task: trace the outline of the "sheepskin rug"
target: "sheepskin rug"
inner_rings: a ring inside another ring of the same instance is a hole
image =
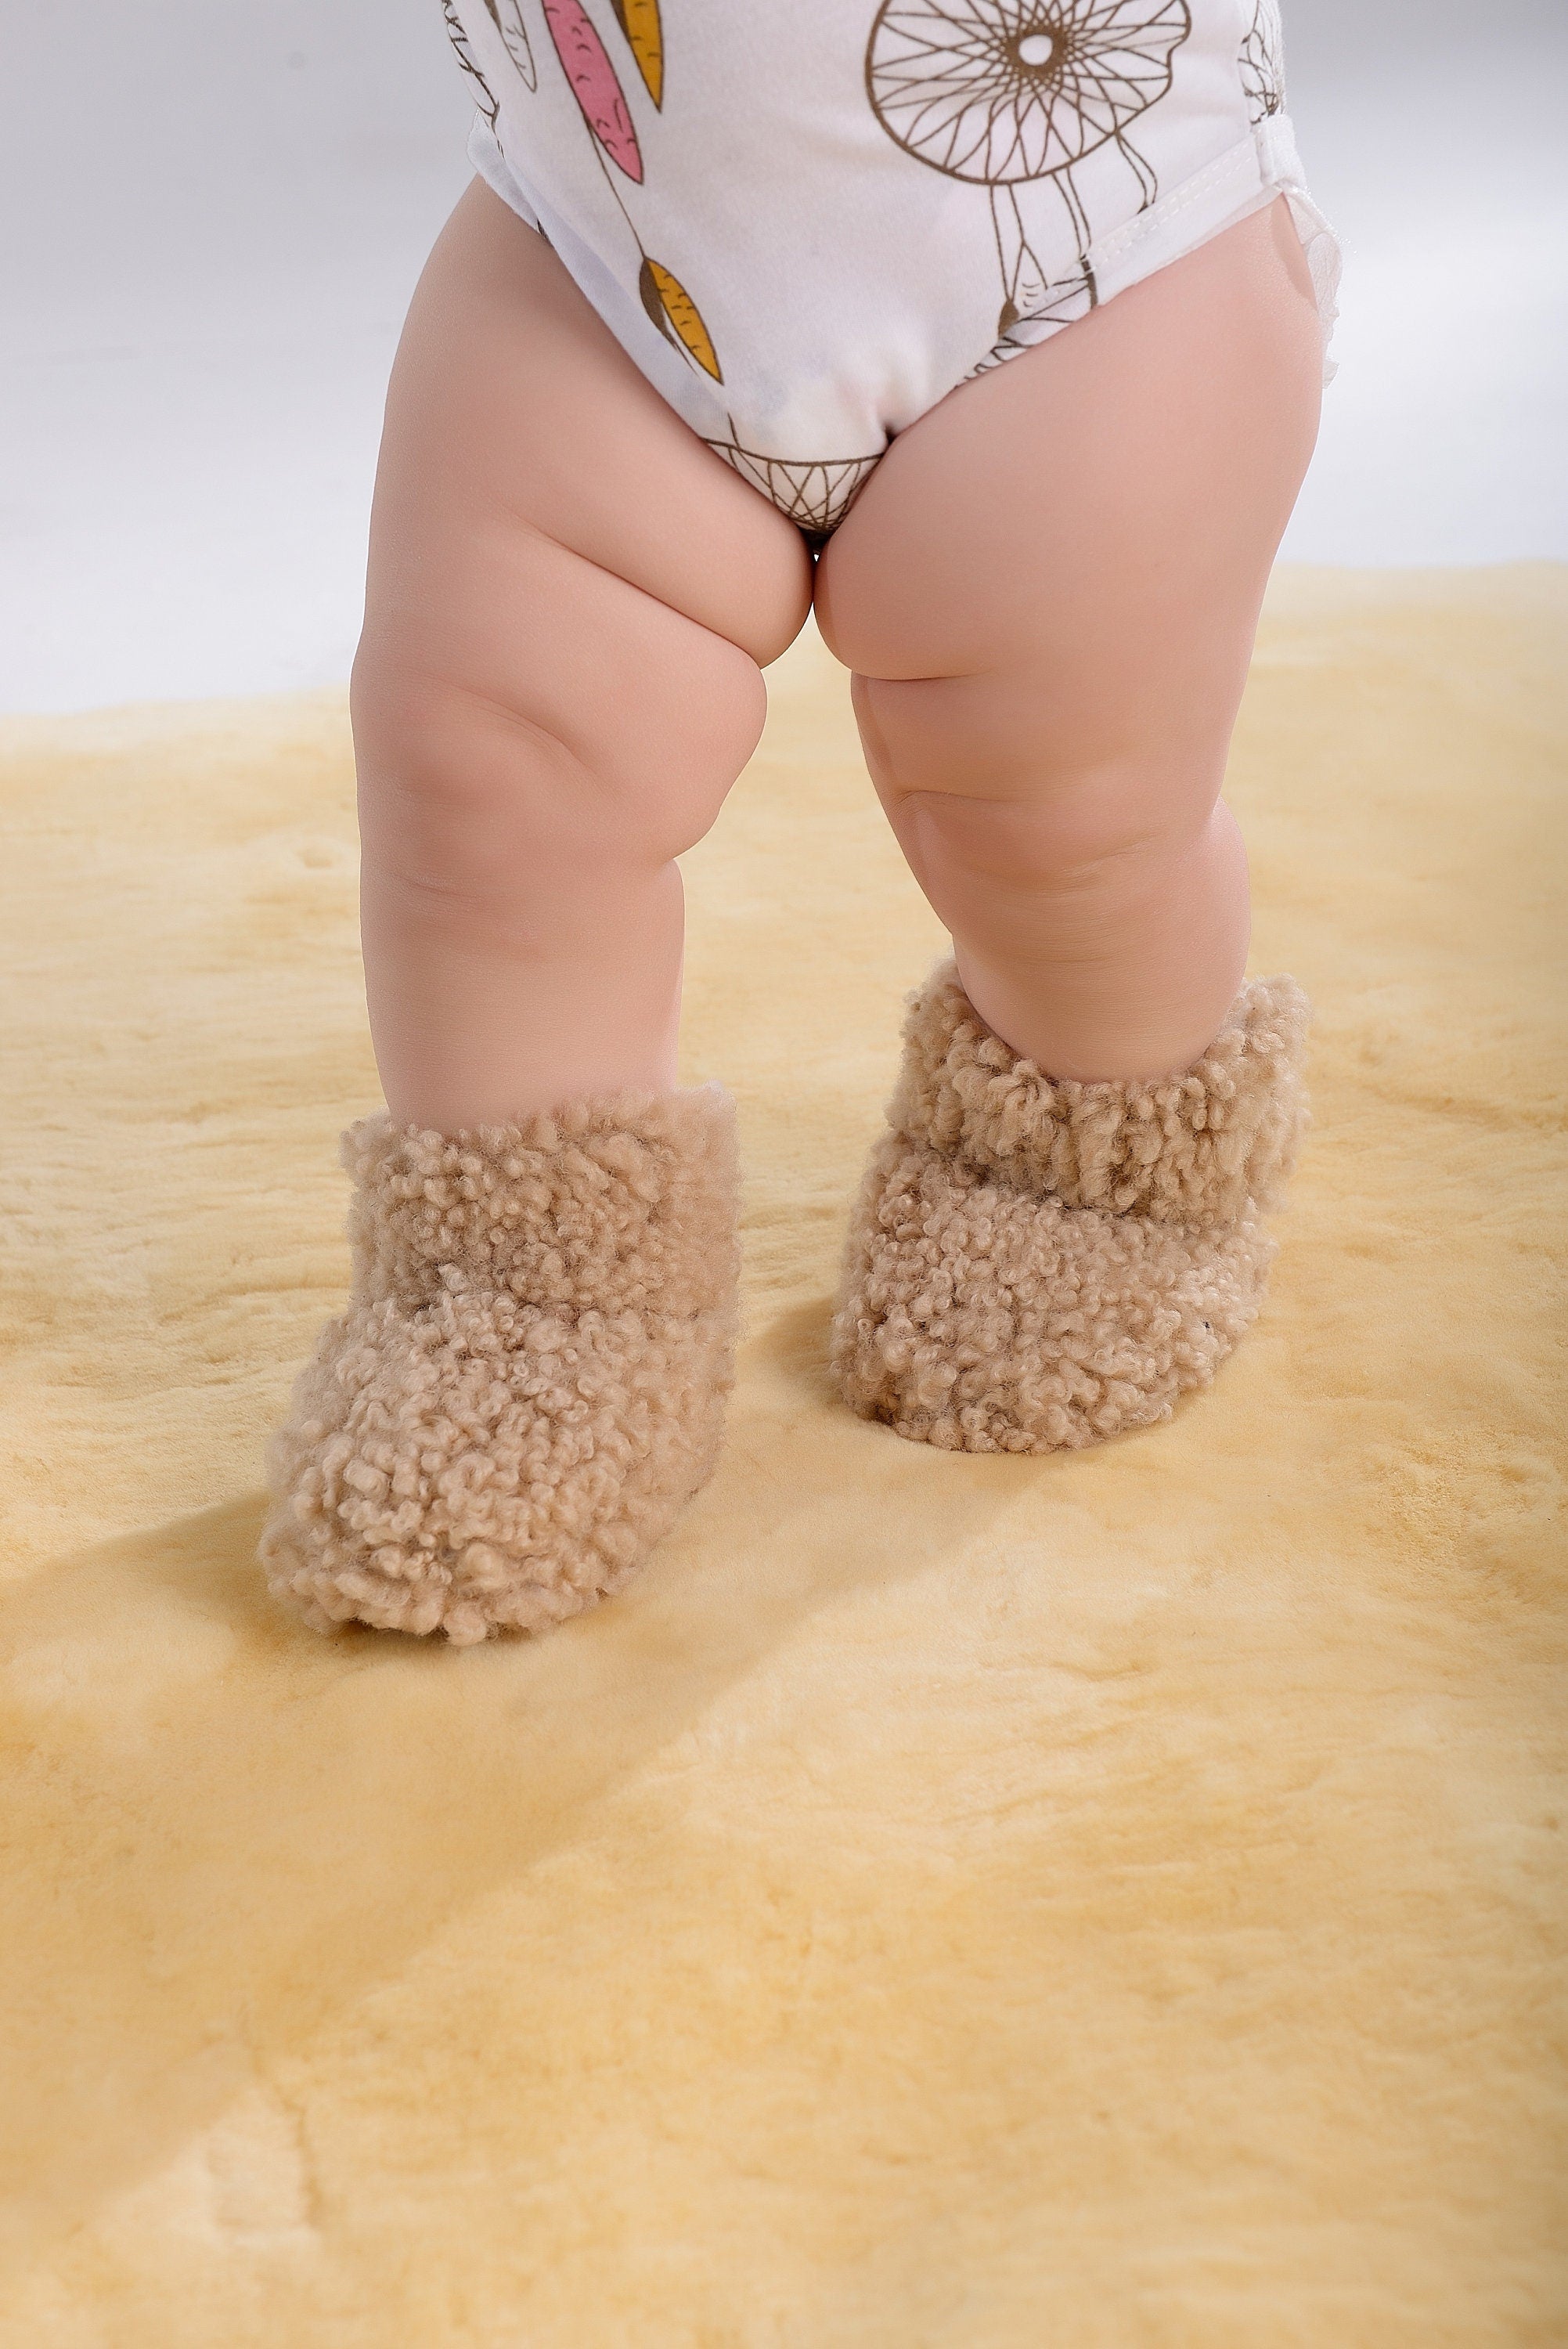
[[[1212,1389],[1154,1431],[1053,1458],[954,1456],[853,1418],[826,1375],[830,1306],[849,1207],[894,1072],[902,999],[942,947],[863,781],[841,676],[810,637],[777,670],[769,733],[715,833],[692,858],[687,1077],[736,1089],[746,1170],[746,1346],[720,1469],[633,1588],[549,1637],[462,1651],[358,1630],[324,1640],[269,1600],[255,1559],[263,1444],[348,1271],[337,1133],[378,1102],[359,988],[349,746],[341,696],[116,712],[5,727],[5,1654],[0,2334],[7,2349],[1467,2349],[1568,2339],[1562,1313],[1566,573],[1545,566],[1464,574],[1283,576],[1273,595],[1232,765],[1259,890],[1255,968],[1293,971],[1314,998],[1314,1121],[1264,1319]]]

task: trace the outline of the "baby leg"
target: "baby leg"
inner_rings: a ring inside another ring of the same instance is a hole
[[[1318,324],[1299,246],[1283,206],[1245,222],[1028,355],[961,388],[896,442],[823,558],[818,600],[826,636],[856,671],[856,701],[876,786],[918,879],[954,935],[956,964],[935,971],[909,1012],[903,1071],[853,1216],[832,1351],[841,1391],[857,1411],[945,1448],[1041,1452],[1091,1444],[1168,1416],[1181,1394],[1204,1387],[1259,1311],[1272,1247],[1262,1218],[1278,1202],[1301,1133],[1304,998],[1289,978],[1241,982],[1248,936],[1243,851],[1218,792],[1266,575],[1313,441],[1319,380]]]
[[[799,534],[703,447],[633,368],[541,240],[480,187],[460,202],[417,293],[391,387],[375,511],[366,631],[355,671],[366,983],[388,1110],[348,1130],[354,1286],[346,1310],[325,1327],[269,1455],[273,1503],[260,1549],[273,1588],[320,1629],[348,1619],[462,1642],[557,1622],[625,1582],[713,1467],[733,1365],[738,1249],[733,1105],[717,1086],[674,1089],[683,911],[676,855],[703,834],[758,737],[765,702],[759,667],[795,634],[809,603],[809,563]]]
[[[366,625],[352,682],[363,847],[362,917],[372,1032],[391,1116],[444,1132],[516,1120],[581,1097],[673,1087],[683,927],[677,854],[703,836],[756,742],[766,702],[760,670],[797,633],[810,601],[810,562],[799,533],[704,447],[637,372],[542,239],[476,182],[439,239],[413,302],[390,387],[373,518]]]
[[[825,637],[852,670],[861,732],[877,790],[916,877],[953,935],[959,974],[975,1010],[1018,1053],[1057,1079],[1150,1079],[1186,1068],[1213,1038],[1240,983],[1249,936],[1244,851],[1219,793],[1265,581],[1315,440],[1320,378],[1320,332],[1305,264],[1283,202],[1242,223],[1031,352],[962,387],[897,440],[819,564],[817,606]]]

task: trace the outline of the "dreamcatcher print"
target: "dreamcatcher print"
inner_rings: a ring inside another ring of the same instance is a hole
[[[774,458],[745,447],[734,439],[708,440],[707,443],[812,540],[825,539],[842,519],[859,491],[885,451],[885,446],[870,454],[842,459],[795,460]],[[735,432],[734,418],[730,419],[731,434]]]
[[[985,193],[1001,283],[994,340],[971,374],[999,365],[1041,334],[1084,316],[1100,298],[1091,255],[1105,233],[1158,202],[1161,182],[1143,147],[1142,118],[1171,94],[1180,52],[1192,36],[1191,0],[867,0],[863,90],[877,124],[902,156]],[[665,112],[667,73],[663,0],[440,0],[453,44],[493,131],[500,110],[495,95],[509,67],[542,106],[558,64],[586,132],[597,169],[629,238],[624,281],[629,294],[634,252],[637,296],[650,324],[699,379],[724,388],[727,378],[703,312],[676,273],[644,243],[637,219],[655,223],[658,182],[645,190],[645,138],[667,144],[675,124],[655,134],[647,109]],[[886,447],[841,456],[788,458],[751,444],[769,434],[748,427],[743,383],[727,389],[725,428],[707,443],[811,537],[825,537],[841,520]],[[1237,0],[1228,47],[1254,127],[1284,109],[1280,0]],[[984,234],[976,196],[973,227]]]
[[[1188,0],[882,0],[871,32],[864,67],[869,101],[883,130],[911,156],[947,176],[987,187],[1002,281],[998,343],[1020,322],[1063,324],[1093,307],[1097,295],[1089,256],[1092,226],[1073,178],[1074,168],[1094,151],[1112,142],[1138,181],[1143,211],[1159,193],[1156,173],[1128,136],[1128,126],[1170,90],[1174,52],[1191,32]],[[1016,190],[1022,184],[1049,181],[1061,198],[1078,252],[1077,273],[1051,281],[1029,244]]]
[[[1278,0],[1255,0],[1251,25],[1241,49],[1241,78],[1253,127],[1284,109],[1285,97],[1283,65],[1283,28]]]

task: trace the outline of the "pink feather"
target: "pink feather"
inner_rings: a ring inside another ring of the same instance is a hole
[[[641,183],[644,174],[639,147],[626,101],[607,53],[579,0],[542,0],[543,9],[557,53],[586,122],[608,155],[632,181]]]

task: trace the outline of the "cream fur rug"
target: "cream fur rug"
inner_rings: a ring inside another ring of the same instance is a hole
[[[689,1074],[736,1087],[748,1167],[748,1344],[721,1472],[634,1592],[544,1640],[462,1653],[364,1632],[325,1642],[270,1605],[253,1567],[262,1441],[346,1270],[335,1133],[377,1099],[356,968],[349,744],[337,696],[14,723],[4,730],[6,1181],[5,1999],[5,2349],[1418,2349],[1568,2340],[1561,1464],[1565,573],[1545,567],[1463,575],[1286,577],[1273,600],[1233,763],[1261,901],[1255,968],[1294,969],[1315,998],[1315,1128],[1264,1320],[1207,1398],[1154,1433],[1052,1461],[954,1457],[903,1443],[835,1405],[822,1361],[845,1209],[892,1074],[900,999],[940,946],[862,781],[841,678],[813,642],[780,667],[768,740],[691,874]]]

